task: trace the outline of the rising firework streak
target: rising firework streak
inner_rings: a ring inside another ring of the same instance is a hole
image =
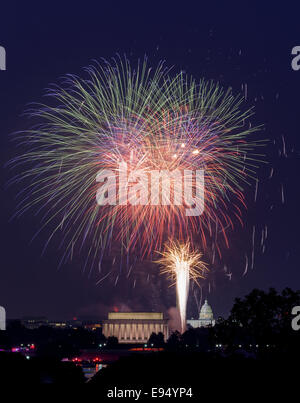
[[[208,270],[206,263],[201,260],[203,254],[201,253],[193,251],[189,242],[183,243],[173,241],[169,241],[165,246],[165,250],[161,253],[160,253],[162,257],[156,262],[162,265],[161,273],[167,274],[176,286],[177,306],[180,314],[181,326],[181,331],[184,332],[186,325],[186,310],[189,292],[189,287],[190,279],[194,280],[197,284],[200,278],[205,278],[205,275]]]

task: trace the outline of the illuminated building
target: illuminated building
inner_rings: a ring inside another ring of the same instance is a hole
[[[6,312],[4,308],[0,306],[0,330],[6,330]]]
[[[56,328],[60,328],[62,329],[67,327],[67,323],[64,321],[60,321],[52,320],[50,321],[49,321],[48,325],[51,327]]]
[[[66,322],[65,321],[65,325],[69,327],[74,329],[75,330],[82,327],[83,325],[82,320],[78,319],[77,317],[73,317],[73,319]]]
[[[169,336],[168,322],[163,317],[163,313],[129,312],[110,312],[108,315],[108,320],[103,320],[103,333],[105,337],[110,337],[112,336],[117,337],[120,343],[146,343],[152,333],[163,333],[165,340],[167,340]]]
[[[188,325],[194,328],[202,327],[213,326],[215,325],[215,321],[213,315],[212,309],[207,300],[205,300],[205,302],[202,306],[200,312],[199,319],[193,320],[195,319],[187,320],[187,325]]]
[[[22,325],[29,329],[36,329],[42,326],[48,326],[48,322],[47,318],[43,317],[23,317],[21,321]]]
[[[93,322],[95,321],[91,322],[85,322],[84,324],[84,328],[88,330],[94,331],[98,329],[101,329],[101,323],[97,322]]]

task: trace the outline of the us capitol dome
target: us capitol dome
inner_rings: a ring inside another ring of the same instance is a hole
[[[194,328],[201,327],[215,326],[215,320],[214,318],[212,309],[207,300],[205,300],[205,302],[202,306],[200,312],[199,319],[193,320],[195,319],[187,320],[187,325],[188,325]]]

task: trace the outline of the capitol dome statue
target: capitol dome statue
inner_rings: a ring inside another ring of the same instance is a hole
[[[207,300],[205,300],[205,301],[201,308],[200,312],[199,319],[193,320],[195,319],[187,320],[187,325],[188,325],[194,328],[201,327],[215,326],[215,321],[213,316],[213,312],[211,306],[209,305]]]

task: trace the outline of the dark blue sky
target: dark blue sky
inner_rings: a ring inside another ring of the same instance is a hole
[[[300,73],[291,69],[291,49],[300,43],[299,2],[209,2],[197,1],[123,2],[45,2],[41,3],[28,1],[2,5],[0,19],[0,45],[7,49],[7,71],[0,71],[0,133],[2,166],[17,152],[8,135],[29,126],[27,119],[21,115],[30,102],[42,102],[45,88],[67,73],[82,74],[82,68],[96,59],[114,57],[116,53],[125,54],[133,62],[147,54],[150,64],[156,65],[162,59],[176,71],[184,70],[195,77],[219,80],[223,86],[231,86],[236,93],[241,92],[242,85],[247,83],[248,104],[256,107],[255,123],[265,125],[263,137],[275,141],[276,147],[269,152],[270,164],[261,171],[261,184],[258,203],[253,204],[253,192],[249,192],[249,210],[244,219],[260,225],[268,224],[269,237],[264,256],[258,253],[253,269],[243,278],[244,264],[235,258],[241,248],[247,249],[247,238],[242,229],[232,236],[232,248],[227,254],[227,262],[234,275],[230,282],[226,276],[218,276],[208,296],[216,314],[226,314],[231,307],[234,297],[243,295],[253,288],[266,288],[273,286],[280,290],[286,285],[299,290],[300,281],[299,258],[299,218],[300,194],[299,190],[300,110]],[[43,232],[38,240],[30,244],[31,239],[39,225],[39,218],[30,213],[17,220],[9,221],[16,207],[15,195],[19,188],[5,189],[5,183],[12,174],[3,167],[1,177],[1,231],[0,304],[6,308],[9,317],[20,317],[24,315],[44,315],[57,318],[83,314],[102,315],[113,305],[125,305],[131,309],[167,309],[175,295],[171,292],[169,299],[159,299],[167,288],[155,275],[155,269],[150,269],[152,282],[146,284],[142,278],[134,290],[132,284],[95,286],[95,281],[82,274],[80,257],[57,271],[58,255],[54,244],[42,258],[41,252],[48,235]],[[282,135],[286,142],[287,157],[278,157],[278,150],[282,149]],[[274,169],[273,183],[265,183],[272,165]],[[195,312],[194,301],[191,297],[189,310]],[[281,183],[284,187],[285,203],[281,199]]]

